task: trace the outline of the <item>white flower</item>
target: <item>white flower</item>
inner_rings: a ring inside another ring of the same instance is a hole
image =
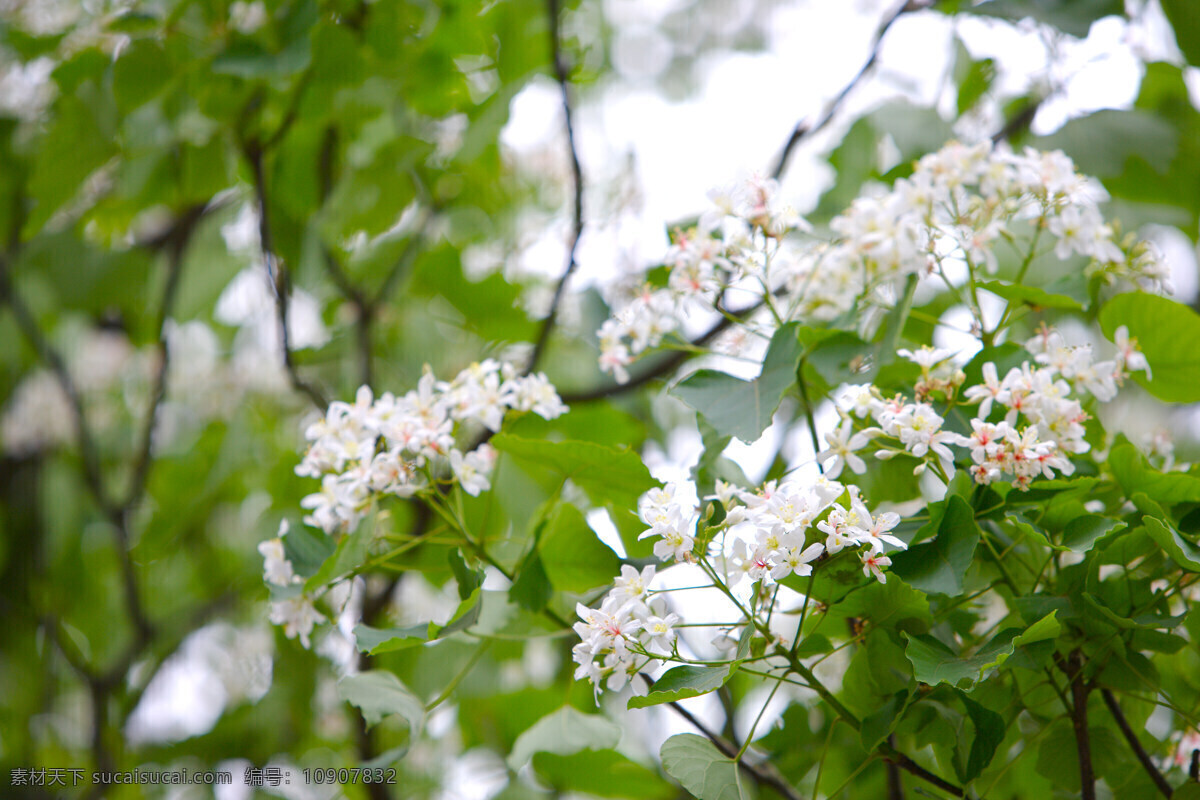
[[[922,346],[918,351],[914,352],[907,349],[900,349],[896,351],[898,355],[912,361],[927,370],[950,358],[955,354],[952,350],[941,348],[936,349],[928,346]]]
[[[855,432],[849,420],[845,420],[838,428],[825,434],[826,449],[817,454],[818,461],[824,463],[824,473],[827,478],[834,479],[839,477],[845,465],[849,465],[852,471],[857,474],[865,474],[866,466],[865,461],[854,452],[866,446],[871,440],[867,432]]]
[[[815,543],[802,550],[799,545],[787,548],[781,553],[779,561],[773,569],[771,575],[776,580],[781,580],[789,574],[794,574],[798,576],[809,576],[812,572],[811,563],[821,556],[825,549],[824,545],[820,543]]]
[[[315,625],[327,620],[322,614],[316,611],[311,597],[305,593],[294,598],[271,602],[270,619],[272,624],[283,625],[285,634],[289,638],[299,637],[304,648],[309,648],[311,644],[309,637]]]
[[[453,472],[465,492],[473,496],[477,496],[483,491],[490,489],[490,483],[488,477],[496,457],[495,450],[485,443],[477,449],[464,455],[457,449],[450,450],[450,465]]]
[[[887,579],[881,568],[886,567],[891,565],[891,559],[886,556],[881,555],[873,550],[865,550],[860,553],[860,559],[863,565],[863,574],[868,577],[872,575],[881,583],[886,583]]]
[[[676,528],[667,528],[661,531],[662,539],[655,543],[653,550],[655,556],[664,561],[672,558],[676,561],[684,561],[694,548],[694,538],[687,533]]]
[[[264,559],[264,578],[267,582],[281,586],[285,586],[295,582],[299,582],[300,578],[295,574],[292,565],[286,556],[282,537],[287,534],[289,527],[287,520],[281,520],[280,526],[277,537],[261,542],[258,546],[258,550]]]
[[[981,401],[977,414],[980,419],[986,419],[989,415],[994,401],[1004,402],[1003,398],[1005,391],[998,378],[996,365],[992,362],[986,362],[982,367],[983,384],[975,385],[967,388],[964,393],[964,398],[969,402]]]
[[[898,438],[912,454],[918,457],[924,457],[930,450],[948,459],[952,459],[953,455],[945,444],[957,442],[957,435],[940,430],[944,419],[935,412],[930,405],[923,403],[906,406],[904,411],[896,416],[893,422],[896,428]]]
[[[882,552],[884,542],[905,550],[908,546],[901,540],[889,532],[899,524],[900,516],[893,512],[885,512],[876,516],[865,528],[861,528],[861,537],[870,547],[874,552]]]
[[[681,620],[676,613],[670,613],[666,617],[650,616],[644,622],[642,628],[642,634],[644,638],[644,644],[648,647],[652,644],[666,652],[671,652],[675,636],[673,626]]]
[[[1145,371],[1147,380],[1152,378],[1151,369],[1145,356],[1138,347],[1138,342],[1136,338],[1130,338],[1127,326],[1121,325],[1114,333],[1114,341],[1118,349],[1117,364],[1128,371]]]
[[[621,574],[614,581],[614,586],[609,595],[627,600],[636,600],[644,602],[651,583],[655,575],[656,569],[655,565],[649,565],[643,568],[640,573],[632,565],[622,565]]]

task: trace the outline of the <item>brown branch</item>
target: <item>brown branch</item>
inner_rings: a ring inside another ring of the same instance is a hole
[[[1065,660],[1055,652],[1055,661],[1058,667],[1069,680],[1072,698],[1071,719],[1076,740],[1081,786],[1081,800],[1095,800],[1096,796],[1094,767],[1092,762],[1087,707],[1090,688],[1083,679],[1083,658],[1079,650],[1075,650]]]
[[[885,747],[880,747],[883,758],[894,764],[901,769],[931,784],[956,797],[964,797],[965,793],[962,788],[949,782],[918,764],[905,754],[892,748],[890,744]]]
[[[293,388],[303,394],[322,412],[326,408],[327,402],[322,392],[300,376],[295,365],[289,341],[288,320],[291,291],[290,274],[285,264],[276,257],[273,246],[263,163],[263,147],[259,142],[251,141],[243,144],[244,153],[252,168],[255,192],[259,208],[259,233],[261,252],[272,284],[284,367]]]
[[[79,448],[85,484],[99,506],[109,517],[115,508],[105,495],[99,456],[94,437],[86,417],[81,396],[63,358],[43,334],[33,314],[18,293],[12,282],[7,258],[0,255],[0,302],[6,302],[11,309],[20,330],[39,358],[48,365],[66,396],[74,418],[77,443]]]
[[[885,762],[887,795],[888,800],[904,800],[904,793],[903,782],[900,768],[898,764],[892,761]],[[889,735],[888,740],[889,744],[893,749],[895,746],[895,739],[894,735]]]
[[[326,270],[345,299],[354,307],[356,339],[360,364],[360,383],[369,386],[373,383],[372,335],[373,309],[361,288],[354,283],[331,250],[323,245],[322,250]],[[323,204],[332,193],[334,178],[334,164],[338,141],[337,128],[331,124],[326,130],[317,164],[319,193]]]
[[[1118,701],[1110,689],[1102,688],[1101,696],[1116,722],[1118,727],[1133,751],[1135,755],[1160,792],[1166,797],[1170,797],[1173,790],[1144,748],[1122,711]]]
[[[121,507],[128,510],[138,501],[144,491],[152,461],[153,437],[158,409],[165,397],[170,354],[165,335],[166,323],[172,311],[182,268],[183,256],[195,227],[206,211],[206,205],[200,204],[187,209],[175,223],[161,241],[161,245],[167,249],[167,275],[158,317],[158,362],[152,388],[150,404],[144,419],[135,458],[131,482]]]
[[[1003,127],[992,136],[992,143],[997,144],[1011,139],[1019,134],[1028,130],[1033,121],[1045,98],[1031,100],[1009,119],[1005,123]]]
[[[636,375],[624,383],[613,383],[578,392],[560,394],[564,403],[569,404],[595,401],[625,393],[671,373],[693,354],[688,350],[678,350],[657,362],[655,365]],[[723,317],[699,337],[689,342],[693,348],[706,345],[726,330],[736,321],[741,322],[748,318],[763,305],[761,301],[747,308]]]
[[[820,116],[811,124],[804,120],[797,123],[776,162],[771,174],[776,180],[781,177],[795,148],[804,138],[816,134],[828,125],[848,96],[874,66],[878,60],[883,38],[891,27],[903,14],[927,8],[933,4],[932,0],[904,0],[896,10],[883,20],[874,35],[869,56],[860,69],[833,99],[828,103]]]
[[[542,324],[525,372],[527,374],[534,370],[543,355],[556,322],[558,310],[568,281],[577,268],[576,252],[583,230],[583,176],[576,143],[568,71],[564,61],[559,27],[560,21],[559,0],[547,0],[552,63],[556,79],[560,89],[566,135],[572,170],[573,192],[572,229],[566,266],[554,292],[549,311]]]

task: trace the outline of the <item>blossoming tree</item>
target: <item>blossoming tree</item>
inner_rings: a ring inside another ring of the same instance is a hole
[[[1135,108],[1094,112],[1038,137],[1030,129],[1066,83],[1005,95],[994,62],[960,48],[940,110],[895,102],[855,116],[845,104],[910,17],[960,33],[987,15],[1041,35],[1050,57],[1114,23],[1136,39],[1157,5],[907,2],[885,10],[863,69],[818,114],[797,125],[770,170],[699,197],[652,260],[588,286],[578,279],[587,239],[607,236],[604,202],[621,187],[579,158],[580,98],[605,69],[593,5],[258,2],[13,5],[0,52],[0,285],[4,402],[0,570],[11,623],[0,632],[0,757],[16,792],[55,797],[48,769],[224,768],[252,791],[303,797],[833,797],[1200,797],[1200,480],[1186,405],[1200,400],[1200,324],[1156,238],[1197,236],[1200,118],[1187,85],[1195,68],[1144,58]],[[524,163],[497,142],[516,96],[551,86],[562,135]],[[796,151],[838,125],[845,131],[824,155],[838,177],[805,214],[786,202]],[[565,247],[552,279],[495,266],[517,261],[529,228],[550,229],[544,209],[564,209]],[[1179,60],[1200,65],[1200,38],[1185,2],[1162,2]],[[93,780],[62,789],[86,797],[143,795]]]

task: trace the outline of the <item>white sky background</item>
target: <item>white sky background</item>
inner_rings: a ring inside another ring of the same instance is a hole
[[[702,58],[698,91],[685,101],[670,100],[655,88],[654,76],[671,44],[658,33],[654,24],[679,4],[673,0],[603,0],[603,13],[616,32],[612,56],[619,74],[577,98],[577,139],[588,189],[575,289],[658,262],[667,246],[667,225],[703,211],[709,189],[770,168],[798,119],[815,119],[866,60],[876,27],[896,6],[897,0],[813,0],[778,5],[761,25],[768,43],[763,52],[716,51]],[[1156,0],[1130,25],[1116,18],[1098,21],[1085,41],[1061,41],[1054,60],[1036,28],[974,18],[955,21],[930,12],[906,14],[889,30],[875,71],[856,88],[832,125],[795,149],[782,191],[801,212],[811,208],[834,176],[823,158],[851,122],[866,110],[898,96],[953,112],[953,36],[957,32],[975,58],[995,57],[1001,68],[993,90],[1007,99],[1037,84],[1063,85],[1064,90],[1043,106],[1033,124],[1035,133],[1050,133],[1068,119],[1101,108],[1127,108],[1135,98],[1141,78],[1140,59],[1181,61]],[[559,181],[567,178],[559,92],[554,82],[541,78],[513,99],[511,120],[501,135],[517,166],[549,171]],[[170,691],[149,691],[137,714],[141,731],[195,731],[197,694],[214,682],[196,672],[211,669],[200,654],[168,666],[158,677]],[[526,249],[512,268],[556,277],[565,264],[566,215],[532,219]],[[622,748],[633,757],[655,751],[669,735],[691,729],[674,714],[634,711]],[[1196,293],[1196,259],[1192,243],[1172,228],[1150,230],[1173,265],[1178,298],[1187,301]],[[697,455],[698,443],[684,433],[646,459],[658,478],[680,475]],[[477,754],[454,767],[445,798],[486,798],[503,787],[492,780],[471,780],[479,765]],[[781,434],[773,425],[759,446],[734,446],[729,452],[754,479],[763,473],[767,442]],[[720,728],[721,712],[712,695],[684,702],[703,720]],[[812,456],[806,436],[790,447],[797,461]],[[249,798],[248,787],[222,788],[221,800]],[[729,0],[728,12],[737,17],[746,4]],[[756,734],[767,733],[773,721],[769,712]],[[612,200],[614,194],[634,200],[623,207]],[[619,719],[624,701],[609,706]],[[1193,101],[1200,83],[1192,73]]]

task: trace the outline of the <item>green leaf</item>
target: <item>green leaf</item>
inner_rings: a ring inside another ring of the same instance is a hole
[[[483,589],[477,588],[466,599],[461,601],[453,616],[444,626],[430,626],[431,638],[442,638],[471,627],[479,619],[482,609],[482,601]]]
[[[826,653],[833,650],[833,643],[825,636],[818,633],[805,635],[796,649],[796,658],[802,659],[815,655]]]
[[[965,71],[958,84],[957,110],[960,117],[972,108],[991,86],[996,74],[996,67],[994,59],[986,58],[979,61],[971,61]],[[966,55],[965,50],[959,42],[960,56]]]
[[[1073,793],[1080,792],[1080,778],[1075,735],[1070,721],[1064,717],[1051,724],[1051,729],[1042,740],[1037,749],[1036,769],[1038,773],[1050,779],[1055,786]],[[1103,775],[1111,765],[1121,764],[1129,747],[1113,729],[1099,725],[1089,725],[1088,732],[1092,750],[1092,760],[1098,774]]]
[[[71,96],[62,98],[58,101],[57,115],[49,132],[41,140],[29,185],[29,192],[36,203],[24,225],[24,234],[29,235],[37,232],[61,206],[74,196],[85,178],[107,161],[116,151],[110,132],[102,128],[95,114],[80,100]]]
[[[1161,173],[1168,169],[1179,147],[1179,133],[1171,124],[1152,114],[1139,110],[1121,110],[1105,109],[1070,121],[1051,135],[1037,138],[1033,145],[1043,150],[1061,149],[1074,160],[1077,168],[1082,173],[1105,178],[1120,175],[1129,161],[1142,158],[1152,170]]]
[[[872,580],[868,585],[853,591],[828,610],[827,616],[845,618],[851,617],[867,620],[874,626],[917,633],[926,633],[933,625],[929,601],[924,593],[901,581],[890,581],[884,585]]]
[[[1200,783],[1192,782],[1188,782],[1174,789],[1171,795],[1171,800],[1200,800]]]
[[[145,38],[136,40],[121,51],[113,66],[113,93],[119,107],[124,111],[134,109],[154,97],[172,78],[172,65],[169,57],[161,44],[151,39]]]
[[[335,551],[337,547],[332,538],[323,532],[304,526],[291,528],[282,538],[286,555],[297,575],[307,577],[316,573]]]
[[[541,718],[517,738],[508,759],[509,766],[516,771],[530,760],[535,752],[546,752],[561,755],[570,755],[586,749],[595,750],[608,750],[616,747],[621,737],[621,729],[617,724],[600,715],[586,714],[567,705]]]
[[[560,503],[548,521],[540,543],[540,560],[546,576],[556,589],[578,593],[611,583],[620,570],[620,560],[610,547],[604,544],[588,526],[584,517],[578,509],[568,503]]]
[[[1200,478],[1186,473],[1175,472],[1163,473],[1150,465],[1143,454],[1121,435],[1111,449],[1108,460],[1109,467],[1117,481],[1128,496],[1141,491],[1158,503],[1169,506],[1186,502],[1200,502]]]
[[[1192,572],[1200,572],[1200,546],[1184,538],[1175,530],[1163,521],[1151,516],[1143,516],[1143,522],[1147,532],[1167,553],[1174,562],[1185,570]]]
[[[873,751],[877,745],[891,734],[907,704],[909,692],[905,690],[896,693],[890,698],[874,713],[862,719],[860,731],[860,737],[863,748],[869,753]]]
[[[1124,530],[1129,526],[1122,521],[1098,515],[1089,514],[1078,518],[1069,522],[1063,532],[1062,541],[1063,546],[1072,551],[1079,553],[1085,553],[1091,550],[1096,543],[1113,534]]]
[[[1100,311],[1099,320],[1103,332],[1110,340],[1114,338],[1116,329],[1123,325],[1127,327],[1131,337],[1136,339],[1151,368],[1153,379],[1148,381],[1144,372],[1133,372],[1133,379],[1154,396],[1168,402],[1200,402],[1200,348],[1195,347],[1195,342],[1200,340],[1200,316],[1183,304],[1147,292],[1131,292],[1118,295],[1107,302]]]
[[[1006,728],[1004,718],[998,713],[978,703],[961,690],[959,694],[965,706],[968,715],[975,727],[975,735],[972,741],[965,770],[959,776],[962,781],[968,782],[979,776],[992,760],[998,747],[1004,739]]]
[[[353,630],[358,651],[374,655],[403,649],[425,643],[433,638],[432,632],[435,627],[432,623],[421,623],[409,626],[381,629],[359,624]]]
[[[920,681],[929,685],[944,683],[957,686],[964,681],[977,682],[987,670],[1002,665],[1015,651],[1017,647],[1056,638],[1061,630],[1054,611],[1024,631],[1018,628],[1009,628],[999,632],[972,656],[962,657],[933,636],[915,636],[903,634],[908,641],[905,654],[913,667],[915,677]]]
[[[305,591],[313,591],[333,581],[362,567],[366,559],[370,545],[374,539],[375,515],[372,514],[358,526],[356,530],[342,536],[333,555],[325,560],[320,569],[305,582]]]
[[[533,766],[539,777],[558,792],[569,792],[601,797],[658,799],[667,800],[676,794],[677,790],[656,772],[613,750],[585,750],[568,756],[563,756],[540,752],[533,756]]]
[[[498,450],[510,455],[532,474],[549,473],[560,481],[568,479],[584,491],[595,506],[609,508],[628,555],[635,558],[651,555],[652,543],[637,540],[638,533],[645,528],[635,516],[638,498],[656,483],[636,452],[626,447],[610,447],[589,442],[570,440],[554,441],[543,439],[528,439],[501,432],[491,439],[491,444]]]
[[[1200,6],[1192,0],[1161,0],[1162,9],[1173,27],[1176,42],[1189,64],[1200,67]]]
[[[474,590],[482,584],[483,572],[478,573],[469,569],[459,550],[453,549],[448,552],[447,558],[452,572],[455,578],[460,601],[468,598]]]
[[[719,667],[711,667],[691,665],[682,665],[674,667],[657,680],[645,696],[631,696],[626,706],[631,709],[641,708],[698,696],[714,691],[726,683],[736,670],[736,664],[729,664]]]
[[[700,800],[744,800],[746,793],[740,788],[736,764],[717,749],[707,738],[693,734],[678,734],[669,738],[662,746],[660,754],[664,769],[690,793]],[[742,777],[745,782],[751,779]]]
[[[960,496],[952,495],[945,501],[945,510],[940,522],[937,535],[932,541],[918,544],[892,556],[891,572],[909,584],[927,593],[960,594],[963,590],[963,578],[972,560],[981,535],[971,508]]]
[[[383,717],[398,713],[407,720],[414,734],[420,729],[424,718],[424,704],[391,672],[383,670],[373,670],[342,678],[338,683],[338,693],[343,700],[358,707],[368,725],[378,724]]]
[[[1029,17],[1052,26],[1077,37],[1085,37],[1093,20],[1112,15],[1121,16],[1124,12],[1124,5],[1118,0],[994,0],[969,7],[972,13],[1018,20]]]
[[[1083,305],[1073,298],[1065,295],[1050,293],[1040,288],[1019,284],[1009,284],[996,280],[989,280],[977,283],[978,288],[986,290],[1008,301],[1028,305],[1033,307],[1063,309],[1077,311],[1083,311]]]
[[[687,377],[670,391],[699,413],[722,435],[734,436],[748,444],[756,441],[769,424],[784,394],[795,382],[796,371],[801,355],[801,348],[797,335],[797,325],[793,323],[779,328],[771,339],[760,375],[752,381],[744,381],[714,370],[700,370]]]
[[[636,509],[636,498],[656,484],[637,453],[626,447],[610,447],[589,442],[568,440],[556,441],[526,439],[502,432],[493,437],[490,442],[496,449],[532,466],[544,468],[571,480],[582,489],[596,502],[610,498],[617,499],[632,496],[634,500],[629,509]]]
[[[539,612],[546,607],[553,594],[553,589],[538,553],[534,550],[524,562],[513,584],[508,593],[510,598],[520,607],[532,612]]]

